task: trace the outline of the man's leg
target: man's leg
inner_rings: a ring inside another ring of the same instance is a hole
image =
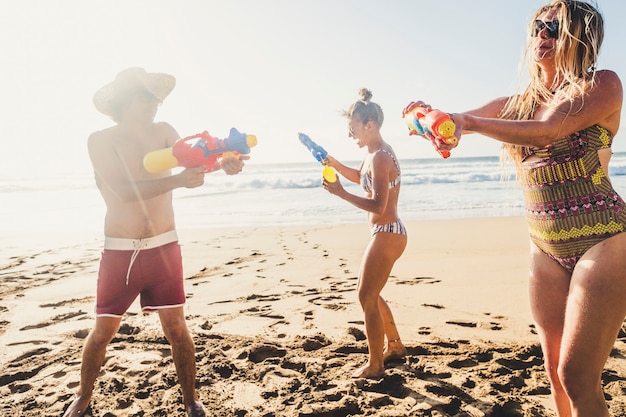
[[[188,416],[201,417],[205,415],[202,405],[198,400],[198,396],[195,388],[196,378],[196,369],[195,346],[188,329],[185,321],[183,307],[175,307],[158,310],[164,333],[170,343],[174,362],[177,374],[183,395],[183,400]]]
[[[97,317],[94,326],[85,343],[82,356],[80,385],[77,394],[77,398],[73,401],[65,412],[64,417],[77,417],[83,415],[89,404],[92,394],[95,381],[100,371],[106,352],[106,348],[118,329],[121,321],[121,317]]]

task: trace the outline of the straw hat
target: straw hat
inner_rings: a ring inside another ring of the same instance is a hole
[[[162,102],[169,95],[175,86],[176,82],[175,77],[171,75],[163,73],[147,73],[144,68],[136,67],[131,67],[118,73],[114,81],[99,89],[95,94],[93,98],[94,105],[99,112],[111,116],[115,108],[127,97],[128,93],[139,90],[144,90],[152,94]]]

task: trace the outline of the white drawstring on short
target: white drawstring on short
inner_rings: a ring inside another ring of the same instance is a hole
[[[126,276],[126,284],[128,287],[131,269],[141,250],[155,248],[178,240],[177,234],[175,230],[171,230],[171,231],[155,236],[145,238],[135,239],[109,237],[105,237],[104,249],[113,250],[132,250],[133,252],[130,259],[130,262]]]
[[[128,286],[131,269],[133,265],[141,250],[146,248],[147,244],[146,239],[139,239],[133,241],[135,247],[131,256],[129,265],[126,276],[126,286]]]

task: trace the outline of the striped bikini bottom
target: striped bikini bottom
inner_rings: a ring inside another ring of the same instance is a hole
[[[407,235],[407,231],[400,219],[395,222],[383,225],[374,225],[371,230],[371,235],[373,236],[380,232],[393,233],[403,235]]]

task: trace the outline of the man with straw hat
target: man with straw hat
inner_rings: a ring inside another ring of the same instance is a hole
[[[94,384],[105,356],[107,347],[119,328],[123,315],[139,295],[143,312],[158,312],[164,333],[171,345],[172,355],[182,392],[183,400],[188,417],[206,416],[196,391],[195,346],[186,324],[183,308],[185,301],[181,252],[176,233],[171,191],[179,187],[194,188],[203,185],[206,167],[187,168],[174,175],[168,170],[157,173],[147,173],[142,164],[143,158],[148,152],[172,146],[179,137],[173,127],[164,122],[154,122],[158,106],[171,92],[175,85],[175,78],[169,74],[151,73],[136,67],[121,71],[113,81],[96,92],[94,102],[96,109],[114,120],[116,125],[94,133],[88,138],[88,149],[94,170],[96,183],[107,207],[104,225],[105,242],[98,274],[95,324],[85,343],[82,356],[80,383],[76,398],[65,411],[65,416],[80,416],[84,414],[91,400]],[[213,167],[232,175],[239,173],[244,165],[243,161],[236,158],[229,158]]]

